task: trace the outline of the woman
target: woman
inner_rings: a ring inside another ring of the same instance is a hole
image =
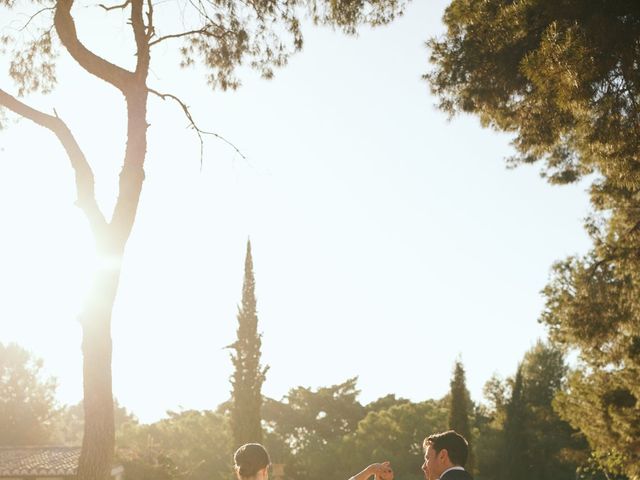
[[[270,465],[270,458],[265,448],[261,445],[257,443],[250,443],[242,446],[235,452],[234,457],[235,469],[238,480],[268,480],[268,468]]]

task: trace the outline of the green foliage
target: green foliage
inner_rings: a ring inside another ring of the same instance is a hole
[[[490,403],[475,416],[483,419],[479,426],[477,457],[478,479],[483,480],[505,479],[538,480],[574,480],[579,467],[587,464],[590,453],[584,438],[575,431],[553,410],[554,398],[565,389],[565,375],[567,370],[562,353],[559,349],[539,341],[524,356],[515,376],[504,382],[493,376],[485,386],[485,395]]]
[[[470,441],[471,435],[469,420],[469,416],[471,412],[471,404],[470,395],[466,387],[465,373],[463,365],[460,361],[455,361],[453,376],[450,385],[450,401],[448,425],[450,429],[454,430],[462,435]]]
[[[467,463],[465,466],[471,472],[474,467],[474,457],[472,449],[472,440],[470,424],[470,418],[473,408],[469,392],[466,386],[465,371],[461,361],[455,361],[453,376],[450,385],[448,427],[465,437],[469,443],[470,447],[470,454]]]
[[[489,407],[481,404],[475,407],[473,421],[474,419],[473,428],[475,441],[474,446],[475,469],[473,473],[476,480],[498,480],[505,459],[503,454],[504,446],[503,423],[504,407],[499,410],[493,410]]]
[[[390,395],[385,396],[372,402],[365,407],[358,402],[357,378],[351,378],[340,384],[314,390],[302,387],[292,389],[282,402],[267,399],[263,408],[266,431],[266,442],[274,462],[286,464],[286,477],[295,480],[322,480],[326,478],[347,478],[370,463],[386,460],[391,461],[397,478],[416,479],[422,477],[419,468],[422,462],[422,441],[429,433],[446,430],[447,410],[443,402],[431,401],[416,403]]]
[[[443,17],[448,30],[443,38],[429,40],[435,69],[426,76],[434,92],[441,98],[440,106],[449,113],[466,112],[478,115],[484,125],[514,134],[515,155],[511,164],[542,162],[544,176],[552,183],[570,183],[592,173],[590,195],[594,211],[585,226],[593,241],[593,250],[582,258],[570,258],[555,265],[552,281],[545,289],[546,307],[541,319],[548,327],[555,343],[578,354],[579,366],[570,379],[567,394],[560,397],[557,406],[563,417],[585,434],[598,459],[606,459],[602,466],[632,477],[640,475],[640,401],[640,256],[640,141],[640,70],[637,59],[640,53],[640,5],[637,1],[569,0],[558,2],[527,0],[517,2],[453,0]]]
[[[560,2],[533,0],[515,2],[454,0],[446,10],[444,21],[448,30],[444,38],[430,40],[431,60],[437,68],[427,76],[433,90],[441,99],[441,107],[452,113],[462,111],[478,114],[484,124],[517,134],[514,144],[518,152],[517,162],[545,161],[545,172],[551,182],[564,183],[573,181],[596,168],[604,173],[612,167],[612,160],[628,160],[616,166],[631,175],[617,180],[621,186],[640,180],[628,155],[635,150],[638,118],[635,105],[638,71],[635,61],[640,30],[638,2],[630,0],[616,2],[572,0]]]
[[[612,472],[640,475],[640,408],[638,401],[640,394],[640,336],[638,290],[640,269],[632,257],[625,254],[610,262],[597,261],[594,255],[581,260],[573,258],[554,266],[555,276],[544,292],[547,298],[547,307],[542,320],[549,326],[552,337],[560,344],[579,351],[579,364],[569,378],[568,389],[558,397],[557,408],[572,425],[584,432],[598,459],[604,460],[602,466]]]
[[[638,468],[634,461],[633,452],[637,454],[639,446],[637,434],[640,428],[637,411],[636,397],[629,392],[629,386],[637,384],[637,377],[633,378],[631,372],[623,371],[613,375],[606,371],[586,373],[584,369],[580,368],[570,373],[567,389],[559,394],[556,400],[556,406],[563,416],[586,435],[594,452],[594,457],[607,472],[616,475],[627,474],[632,478]],[[631,454],[624,454],[630,450]]]
[[[43,364],[42,360],[34,357],[23,348],[13,343],[6,345],[0,343],[0,445],[7,446],[45,444],[49,441],[52,431],[52,426],[56,413],[54,397],[57,383],[51,378],[42,378],[41,371]]]
[[[556,412],[553,407],[554,397],[563,391],[567,371],[562,352],[556,348],[539,342],[525,354],[521,368],[523,380],[523,397],[526,407],[525,418],[527,423],[525,432],[527,444],[527,463],[529,467],[529,478],[545,480],[573,479],[578,466],[587,460],[588,450],[585,442]]]
[[[237,339],[229,348],[234,350],[231,356],[234,368],[234,372],[231,379],[232,387],[231,423],[233,434],[234,442],[237,447],[246,443],[255,442],[262,443],[261,413],[262,397],[261,390],[268,368],[260,366],[261,348],[261,336],[257,331],[258,320],[256,307],[255,282],[250,242],[247,242],[242,300],[237,317],[238,322]]]
[[[422,465],[424,452],[421,444],[425,437],[432,433],[446,430],[447,422],[447,412],[441,402],[431,400],[419,403],[410,402],[393,405],[386,409],[371,412],[359,423],[356,432],[348,438],[345,445],[347,452],[351,452],[351,463],[349,471],[356,472],[359,467],[381,460],[389,460],[393,466],[395,477],[407,480],[424,478],[418,466]]]
[[[141,480],[183,478],[189,480],[229,480],[232,475],[232,445],[229,419],[223,415],[209,411],[192,411],[177,413],[169,412],[167,418],[150,425],[140,425],[133,423],[128,423],[122,428],[117,440],[117,457],[122,461],[130,480]]]
[[[203,30],[203,34],[190,38],[181,49],[183,66],[189,66],[201,61],[209,70],[208,81],[213,88],[234,89],[241,85],[235,71],[241,65],[248,64],[266,78],[272,78],[275,68],[284,66],[292,54],[302,49],[303,37],[301,26],[306,16],[316,24],[333,26],[348,34],[355,34],[359,24],[379,25],[386,24],[402,13],[405,0],[374,0],[349,2],[330,0],[288,0],[284,1],[264,0],[255,0],[248,2],[226,0],[212,5],[202,4],[204,23],[201,18],[196,24]]]
[[[506,406],[506,412],[504,428],[504,444],[505,461],[499,474],[501,479],[505,480],[517,478],[517,479],[524,480],[529,478],[528,472],[527,443],[525,430],[527,426],[526,411],[526,407],[523,389],[522,367],[519,366],[513,383],[513,387],[510,399]]]
[[[375,412],[388,409],[393,406],[411,403],[408,399],[400,398],[396,398],[395,394],[389,394],[379,398],[371,402],[365,406],[365,410],[367,413],[371,412]]]
[[[277,433],[294,453],[304,450],[308,451],[325,446],[356,430],[359,421],[365,417],[365,409],[358,401],[357,378],[351,378],[342,383],[328,387],[321,387],[315,391],[309,388],[299,387],[290,390],[282,403],[272,400],[266,402],[263,409],[263,415],[267,428]]]
[[[151,13],[147,19],[154,20],[149,41],[152,46],[159,42],[171,41],[179,45],[181,67],[204,65],[207,82],[215,89],[235,89],[241,85],[238,70],[244,66],[250,66],[265,78],[272,78],[275,68],[286,65],[290,56],[302,49],[304,43],[302,27],[306,19],[317,25],[328,25],[350,35],[356,34],[359,25],[385,25],[401,15],[408,0],[366,0],[362,1],[308,0],[224,0],[194,4],[183,12],[179,23],[171,16],[162,17]],[[49,0],[28,3],[3,0],[0,5],[3,10],[16,10],[21,7],[19,28],[8,30],[0,39],[0,44],[5,46],[3,54],[9,53],[11,58],[10,73],[18,86],[19,95],[39,91],[45,93],[50,92],[57,80],[55,70],[59,47],[55,32],[51,27],[56,6]],[[158,9],[162,2],[148,3]]]
[[[358,401],[357,378],[351,378],[340,384],[313,390],[309,388],[299,387],[291,389],[283,401],[267,400],[264,405],[263,412],[268,441],[267,446],[277,448],[272,461],[287,464],[286,471],[287,477],[296,480],[322,479],[328,477],[347,478],[353,452],[344,448],[345,437],[355,431],[359,423],[365,416],[365,409]]]

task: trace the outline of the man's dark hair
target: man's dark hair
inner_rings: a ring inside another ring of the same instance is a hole
[[[464,437],[453,430],[448,431],[431,435],[424,440],[423,447],[426,449],[430,444],[437,453],[444,449],[447,450],[450,461],[455,465],[464,466],[468,457],[468,442]]]

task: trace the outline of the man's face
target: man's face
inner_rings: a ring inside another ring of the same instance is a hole
[[[432,445],[428,445],[424,457],[424,462],[422,468],[425,474],[425,478],[428,480],[437,480],[443,472],[444,470],[441,459],[440,459]]]

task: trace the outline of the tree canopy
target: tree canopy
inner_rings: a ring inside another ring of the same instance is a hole
[[[570,377],[568,394],[557,403],[562,415],[583,432],[601,459],[614,459],[618,469],[630,476],[640,475],[640,448],[636,439],[640,437],[640,348],[640,261],[637,254],[640,242],[640,112],[637,105],[640,98],[640,5],[637,1],[571,0],[548,2],[541,0],[510,2],[499,0],[453,0],[443,16],[447,29],[445,36],[429,41],[434,68],[426,77],[433,91],[440,97],[440,107],[450,113],[465,112],[477,115],[485,126],[514,134],[515,153],[509,164],[542,163],[542,175],[551,183],[564,184],[583,179],[589,182],[593,214],[585,221],[594,249],[583,257],[572,257],[555,264],[551,281],[544,291],[546,306],[541,319],[549,328],[552,340],[579,354],[579,369]]]
[[[447,426],[447,409],[442,402],[430,400],[417,403],[406,402],[392,405],[385,409],[371,412],[359,422],[356,432],[346,440],[346,450],[352,452],[351,465],[351,471],[357,471],[358,467],[380,459],[389,460],[393,467],[395,477],[406,479],[422,479],[423,475],[419,468],[423,461],[424,453],[422,443],[425,438],[432,433],[445,431]]]
[[[57,410],[55,404],[56,381],[50,378],[44,378],[41,371],[43,365],[42,360],[34,357],[28,351],[13,342],[7,345],[0,343],[0,445],[8,446],[42,444],[47,443],[50,439]]]
[[[162,478],[187,478],[191,480],[204,480],[208,479],[225,480],[232,476],[232,438],[228,417],[217,412],[188,410],[183,412],[169,412],[166,418],[150,425],[140,425],[131,422],[122,427],[118,440],[117,456],[123,463],[129,477],[135,480]]]

